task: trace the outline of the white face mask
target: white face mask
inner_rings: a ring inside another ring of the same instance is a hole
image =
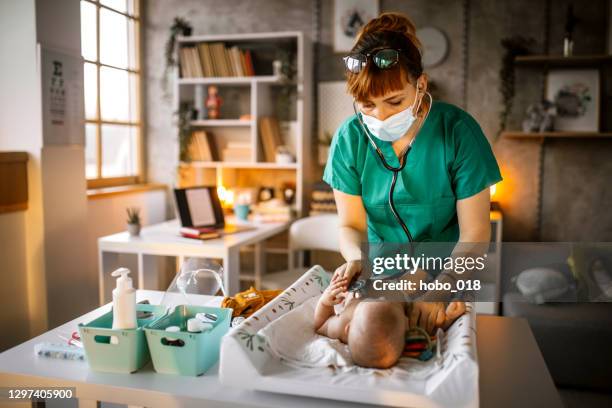
[[[372,116],[367,115],[361,112],[362,117],[365,124],[371,133],[380,140],[389,142],[393,142],[405,135],[416,119],[416,117],[413,112],[418,96],[418,90],[413,104],[409,107],[389,117],[382,121]],[[419,98],[419,108],[421,101]]]

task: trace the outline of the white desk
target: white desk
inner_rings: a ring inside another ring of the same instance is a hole
[[[85,323],[110,310],[111,305],[107,304],[83,316],[0,354],[0,387],[75,387],[80,408],[92,408],[97,406],[96,401],[100,401],[137,406],[173,408],[194,407],[238,407],[281,408],[291,407],[320,408],[328,407],[339,408],[359,407],[366,408],[374,406],[329,400],[245,390],[221,385],[218,379],[218,365],[199,377],[188,377],[158,374],[154,372],[150,363],[135,374],[97,373],[89,370],[87,363],[40,358],[34,355],[34,346],[41,341],[59,342],[58,333],[66,333],[76,330],[78,322]],[[561,401],[528,324],[524,319],[490,316],[478,316],[477,348],[480,365],[480,406],[485,408],[526,407],[562,407]],[[149,299],[153,303],[159,302],[164,292],[138,290],[137,300]],[[198,304],[216,305],[221,301],[219,297],[202,296],[197,300]]]
[[[222,259],[224,271],[224,284],[227,291],[232,294],[239,291],[239,280],[240,266],[239,253],[242,246],[255,245],[255,280],[257,285],[265,266],[264,241],[288,228],[289,222],[283,222],[251,224],[255,229],[237,233],[225,235],[217,239],[201,241],[180,236],[178,219],[149,226],[143,228],[139,237],[131,237],[127,232],[123,232],[98,238],[99,264],[99,300],[101,305],[107,302],[105,294],[105,280],[110,276],[110,272],[118,267],[118,254],[124,253],[137,255],[138,263],[137,278],[139,289],[144,289],[145,272],[154,268],[154,256],[166,256],[177,257],[180,265],[185,257],[197,257]]]

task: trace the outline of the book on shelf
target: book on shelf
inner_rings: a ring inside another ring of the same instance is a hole
[[[282,141],[279,124],[275,117],[264,116],[260,118],[259,122],[260,138],[263,150],[264,156],[266,162],[276,162],[276,150],[282,143]]]
[[[230,141],[223,150],[222,155],[224,161],[233,162],[247,162],[251,161],[252,150],[249,142],[242,142]]]
[[[184,78],[254,76],[253,58],[250,50],[242,50],[236,46],[227,47],[223,42],[203,42],[193,46],[184,46],[179,49],[180,75]]]
[[[187,49],[184,47],[179,50],[180,71],[181,77],[186,78],[190,78],[191,76],[191,72],[189,68],[189,66],[187,62]]]
[[[189,146],[189,154],[192,160],[197,161],[214,161],[218,160],[218,155],[217,153],[213,135],[211,133],[201,130],[193,131],[191,142]]]

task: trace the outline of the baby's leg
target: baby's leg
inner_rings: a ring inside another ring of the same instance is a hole
[[[446,310],[446,318],[443,325],[443,330],[447,330],[455,320],[464,314],[466,310],[465,302],[461,301],[454,301],[449,303]]]

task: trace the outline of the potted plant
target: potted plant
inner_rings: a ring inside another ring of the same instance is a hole
[[[126,210],[128,216],[127,221],[127,228],[130,235],[134,237],[139,236],[141,228],[140,212],[139,208],[133,207],[128,207]]]
[[[176,52],[176,40],[177,36],[190,36],[192,33],[192,26],[187,20],[180,17],[175,17],[169,31],[170,33],[165,46],[165,53],[166,65],[163,77],[164,88],[167,92],[168,76],[172,68],[173,68],[179,63],[175,57]]]

